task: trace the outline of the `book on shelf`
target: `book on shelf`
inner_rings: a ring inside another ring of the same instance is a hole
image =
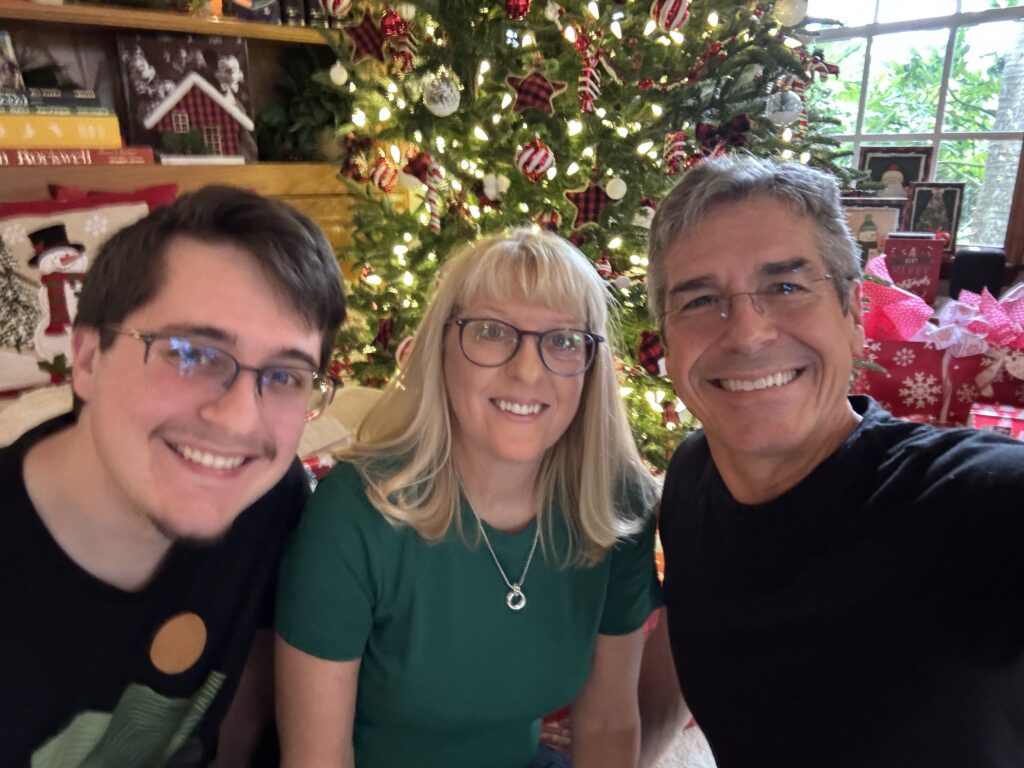
[[[113,110],[100,106],[66,105],[24,105],[0,104],[0,114],[47,115],[88,115],[99,116],[114,115]]]
[[[237,155],[194,155],[168,154],[160,152],[158,155],[160,164],[167,165],[238,165],[245,164],[245,158]]]
[[[117,149],[123,146],[117,115],[52,115],[30,114],[0,114],[0,149]]]
[[[0,88],[0,107],[80,107],[105,108],[92,89],[63,88],[37,88],[31,87],[26,89]]]
[[[150,146],[126,146],[116,149],[59,149],[55,148],[33,149],[0,149],[0,167],[39,167],[62,166],[115,165],[145,165],[154,163],[154,153]]]

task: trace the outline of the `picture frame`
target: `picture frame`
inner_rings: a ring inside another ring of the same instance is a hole
[[[886,239],[890,233],[899,230],[904,217],[906,200],[898,198],[844,197],[842,201],[847,223],[855,239],[861,248],[861,259],[863,264],[884,250]]]
[[[934,152],[934,146],[866,146],[860,148],[858,169],[868,173],[871,181],[886,184],[886,188],[880,194],[884,197],[898,197],[909,198],[909,184],[927,181],[930,177]],[[898,194],[901,186],[904,194]]]
[[[910,194],[902,227],[906,230],[928,232],[949,232],[949,239],[942,250],[944,254],[952,255],[955,251],[957,232],[959,226],[965,187],[964,182],[919,182],[911,185]]]

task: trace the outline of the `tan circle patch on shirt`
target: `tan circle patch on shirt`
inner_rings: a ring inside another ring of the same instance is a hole
[[[167,620],[156,633],[152,642],[150,652],[151,661],[157,669],[166,674],[179,674],[191,668],[199,659],[206,645],[207,633],[204,621],[195,613],[185,612],[176,615]]]

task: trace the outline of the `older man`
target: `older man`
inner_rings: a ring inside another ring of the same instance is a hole
[[[649,300],[663,332],[668,370],[680,397],[704,426],[675,453],[666,481],[660,519],[666,562],[665,596],[673,653],[683,694],[713,747],[720,768],[936,766],[1024,766],[1024,594],[1020,560],[1024,537],[1024,445],[990,434],[900,422],[868,398],[847,396],[853,365],[864,341],[858,249],[844,222],[836,186],[828,176],[802,165],[721,157],[691,168],[658,209],[650,235]]]
[[[345,306],[335,254],[313,222],[282,204],[233,188],[211,187],[181,198],[113,236],[100,251],[84,284],[72,339],[76,414],[46,422],[0,453],[0,560],[6,568],[0,599],[4,627],[0,635],[0,705],[4,712],[0,764],[15,766],[200,766],[211,761],[220,742],[218,765],[244,764],[271,712],[269,661],[271,612],[279,553],[308,492],[295,454],[304,423],[328,404],[335,385],[323,374]]]

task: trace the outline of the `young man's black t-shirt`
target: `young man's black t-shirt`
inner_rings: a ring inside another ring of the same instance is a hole
[[[23,458],[35,441],[71,423],[66,417],[43,424],[0,453],[0,563],[4,569],[0,585],[0,661],[0,765],[205,766],[215,751],[218,728],[230,704],[257,629],[270,628],[280,552],[309,492],[298,461],[274,488],[239,516],[222,540],[206,545],[175,544],[152,582],[138,592],[125,592],[95,578],[75,564],[52,538],[30,502],[23,482]]]

